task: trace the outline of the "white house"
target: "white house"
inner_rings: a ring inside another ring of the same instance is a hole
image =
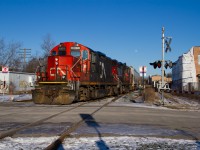
[[[187,53],[185,53],[179,57],[172,69],[172,89],[182,91],[199,91],[200,73],[200,47],[198,46],[194,46],[196,47],[192,47]]]

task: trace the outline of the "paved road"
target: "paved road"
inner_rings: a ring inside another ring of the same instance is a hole
[[[116,103],[117,105],[113,104],[106,107],[102,109],[93,116],[91,116],[91,119],[84,124],[72,134],[75,136],[86,136],[92,136],[101,134],[106,136],[113,135],[117,136],[122,135],[144,136],[163,137],[200,140],[200,111],[186,111],[167,109],[154,108],[138,107],[133,104],[127,105],[129,104],[124,105],[120,103]],[[40,105],[36,105],[31,102],[21,102],[19,103],[0,103],[0,134],[4,131],[25,125],[44,118],[59,112],[72,108],[72,106],[56,106]],[[49,136],[61,133],[61,132],[74,123],[78,122],[85,115],[89,115],[97,109],[103,102],[98,102],[89,105],[85,105],[69,112],[64,113],[54,118],[50,119],[46,121],[41,125],[18,132],[15,136],[40,136],[42,135]]]

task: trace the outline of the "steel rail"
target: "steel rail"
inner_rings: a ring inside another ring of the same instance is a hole
[[[9,131],[5,131],[1,133],[0,134],[0,139],[2,139],[9,136],[13,136],[15,134],[20,131],[28,128],[31,127],[38,125],[45,121],[57,116],[64,113],[75,109],[85,104],[89,103],[90,102],[85,102],[80,104],[76,106],[74,106],[74,107],[63,111],[50,116],[39,120],[28,124],[18,128],[7,130]]]
[[[58,139],[57,139],[44,149],[47,150],[52,150],[56,149],[54,150],[59,149],[57,148],[61,145],[65,138],[69,137],[70,136],[70,132],[71,133],[77,129],[79,127],[87,120],[89,116],[87,117],[86,117],[75,123],[73,125],[66,129],[67,130],[63,132]],[[111,103],[115,101],[124,95],[119,95],[121,96],[116,97],[110,101],[104,104],[90,114],[90,116],[92,116],[100,110],[105,107]]]

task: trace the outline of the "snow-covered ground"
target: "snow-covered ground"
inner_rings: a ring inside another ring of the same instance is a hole
[[[149,103],[144,101],[142,97],[138,97],[136,98],[135,99],[134,94],[130,94],[126,96],[124,96],[119,99],[114,103],[112,103],[109,105],[116,106],[121,106],[138,107],[142,107],[156,109],[174,109],[184,111],[200,111],[200,101],[194,100],[184,97],[173,96],[169,94],[168,95],[168,96],[164,98],[164,106],[161,105],[162,102],[160,100],[160,105],[155,105],[157,104],[153,102]],[[156,100],[155,102],[157,102]]]
[[[32,95],[31,94],[27,94],[15,95],[5,95],[1,94],[0,97],[0,102],[7,102],[18,101],[31,100],[32,99]]]
[[[192,99],[186,97],[182,97],[173,95],[173,96],[170,94],[166,94],[166,98],[164,100],[165,107],[169,108],[178,109],[185,110],[196,111],[200,111],[200,101]]]
[[[165,139],[150,137],[134,137],[124,136],[122,137],[90,137],[84,138],[86,137],[76,138],[69,138],[64,141],[62,145],[60,145],[59,149],[62,150],[64,149],[69,150],[104,150],[108,149],[115,150],[136,150],[134,149],[141,150],[151,149],[152,150],[156,149],[163,150],[163,149],[167,150],[171,149],[190,150],[200,150],[200,143],[192,140],[181,140],[169,139]],[[9,137],[2,140],[1,139],[0,149],[5,150],[37,150],[35,149],[40,150],[46,148],[49,144],[57,139],[57,137],[30,137],[22,138],[20,137],[16,138],[11,138]]]

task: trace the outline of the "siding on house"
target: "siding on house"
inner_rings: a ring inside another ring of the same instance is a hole
[[[0,93],[13,93],[23,91],[28,91],[33,90],[36,77],[34,73],[17,72],[13,72],[3,73],[0,70]]]

